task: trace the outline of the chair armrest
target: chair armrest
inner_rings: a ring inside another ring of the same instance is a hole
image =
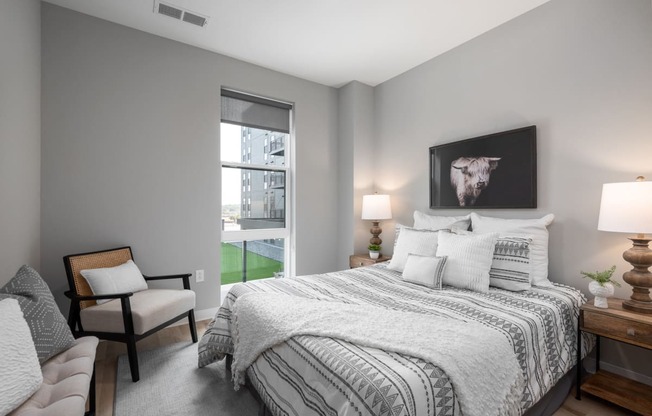
[[[65,296],[69,298],[74,301],[87,301],[91,300],[114,299],[120,299],[127,298],[133,296],[133,292],[120,293],[116,294],[98,295],[92,295],[82,296],[78,295],[71,291],[64,292]]]
[[[179,279],[179,278],[183,280],[183,285],[184,289],[189,290],[190,290],[190,286],[189,279],[191,275],[190,273],[187,273],[183,274],[170,275],[158,276],[147,276],[143,275],[146,281],[163,280]]]
[[[120,293],[116,294],[82,296],[78,295],[72,291],[67,291],[63,293],[71,300],[71,305],[70,314],[68,320],[68,324],[75,337],[79,335],[83,335],[84,331],[82,326],[80,317],[81,301],[108,299],[120,299],[121,306],[121,310],[125,332],[129,337],[134,335],[132,312],[131,311],[130,297],[133,296],[133,292]],[[79,325],[79,331],[74,330],[77,325]]]
[[[167,280],[171,279],[184,278],[184,277],[188,278],[192,275],[189,272],[185,274],[166,275],[160,276],[147,276],[143,275],[143,276],[146,281],[155,280]]]

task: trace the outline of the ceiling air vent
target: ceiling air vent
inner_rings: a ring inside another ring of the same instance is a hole
[[[154,12],[160,14],[182,21],[201,27],[204,27],[208,22],[208,17],[184,9],[175,5],[169,3],[165,3],[155,0],[154,3]]]
[[[189,12],[185,12],[182,20],[188,23],[189,23],[202,27],[207,24],[207,20],[206,18]]]
[[[161,14],[180,20],[182,16],[183,12],[181,9],[178,9],[168,5],[159,2],[158,7],[158,13]]]

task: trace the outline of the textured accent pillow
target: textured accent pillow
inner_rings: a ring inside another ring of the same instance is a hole
[[[437,216],[429,215],[419,211],[414,211],[413,218],[414,216],[414,228],[417,229],[438,230],[443,229],[455,229],[468,230],[471,223],[471,219],[470,214],[465,216],[455,216],[451,217],[443,216]]]
[[[506,219],[487,217],[481,216],[475,213],[471,213],[472,227],[473,231],[479,233],[492,233],[497,232],[503,235],[516,234],[527,235],[533,237],[530,246],[531,282],[532,286],[551,287],[552,283],[548,279],[548,241],[549,237],[547,227],[554,219],[554,215],[550,214],[538,219]]]
[[[103,295],[142,291],[148,289],[147,283],[139,269],[132,260],[128,260],[127,262],[115,267],[81,270],[80,273],[88,283],[94,295]],[[113,299],[105,299],[96,301],[99,305],[110,301]]]
[[[500,236],[496,241],[490,273],[490,286],[496,287],[512,291],[521,291],[531,289],[530,276],[531,267],[530,264],[530,244],[532,239],[528,237],[512,236]]]
[[[489,275],[496,241],[498,237],[498,233],[480,234],[466,234],[440,233],[436,256],[440,257],[444,256],[448,257],[443,279],[443,284],[484,293],[488,292],[490,279]]]
[[[438,231],[418,230],[407,227],[402,227],[395,246],[392,258],[389,263],[388,268],[396,271],[403,272],[409,253],[428,256],[435,256],[437,249]]]
[[[38,358],[29,328],[17,300],[13,299],[0,300],[0,415],[5,415],[17,408],[38,390],[43,380]]]
[[[0,299],[12,298],[17,300],[29,327],[40,363],[42,363],[51,357],[73,345],[74,339],[65,319],[61,313],[48,286],[34,269],[24,264],[16,274],[0,291]]]
[[[395,228],[394,248],[394,251],[398,242],[399,236],[402,228],[405,228],[406,226],[399,223],[396,223]],[[412,227],[407,227],[410,228]]]
[[[402,276],[403,280],[438,290],[442,287],[443,272],[446,264],[447,257],[425,256],[409,253]]]

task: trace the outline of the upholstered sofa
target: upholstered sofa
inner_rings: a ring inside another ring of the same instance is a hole
[[[43,381],[40,388],[25,402],[11,413],[10,416],[67,416],[84,415],[86,403],[89,398],[90,409],[87,415],[93,415],[95,408],[95,390],[94,363],[98,341],[96,337],[89,336],[76,339],[74,345],[46,361],[41,366]]]
[[[95,386],[94,367],[98,338],[91,336],[75,339],[57,305],[49,287],[36,271],[28,266],[23,266],[7,284],[0,288],[0,416],[78,416],[95,414]],[[90,407],[89,412],[84,411],[88,400]]]

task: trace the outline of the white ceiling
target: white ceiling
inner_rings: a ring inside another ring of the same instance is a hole
[[[202,28],[165,16],[153,13],[155,0],[44,0],[51,3],[120,24],[232,57],[278,71],[323,84],[337,87],[355,80],[374,86],[408,70],[544,3],[549,0],[247,0],[161,0],[166,3],[209,17],[209,24]]]

